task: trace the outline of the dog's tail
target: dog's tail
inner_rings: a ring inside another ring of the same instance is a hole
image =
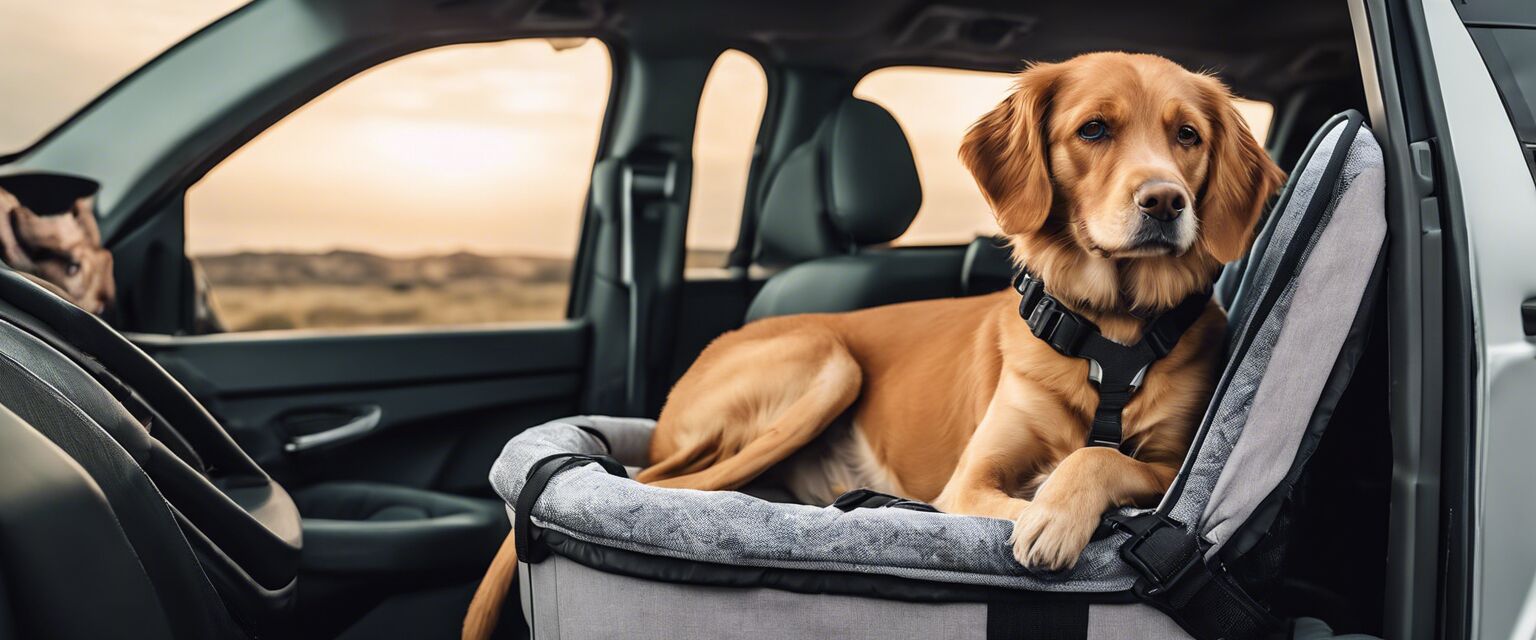
[[[461,635],[461,640],[487,640],[495,629],[504,603],[517,572],[518,562],[514,533],[509,532],[476,590],[468,609],[464,622]]]

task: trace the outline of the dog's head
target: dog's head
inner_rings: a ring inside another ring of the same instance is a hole
[[[1264,204],[1285,177],[1259,145],[1236,110],[1231,92],[1214,77],[1193,73],[1164,58],[1148,55],[1096,52],[1059,63],[1034,65],[1019,75],[1015,91],[970,128],[959,152],[991,205],[1001,227],[1014,243],[1017,256],[1051,283],[1060,283],[1082,305],[1105,310],[1167,307],[1208,284],[1218,265],[1238,258],[1245,251]]]
[[[73,303],[90,312],[100,314],[112,304],[115,298],[112,255],[102,245],[93,205],[93,197],[82,197],[74,200],[68,211],[49,215],[40,215],[5,192],[0,191],[0,249],[6,262],[14,269],[37,277],[59,288]]]

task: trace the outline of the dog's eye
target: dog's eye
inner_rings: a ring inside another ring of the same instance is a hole
[[[67,274],[71,276],[75,275],[79,272],[81,268],[81,264],[78,262],[72,262],[68,263],[66,268]]]
[[[1108,127],[1101,121],[1095,120],[1087,123],[1081,126],[1077,133],[1081,139],[1089,141],[1096,141],[1108,136]]]
[[[1187,146],[1192,146],[1200,142],[1200,137],[1198,133],[1193,127],[1186,125],[1180,127],[1177,133],[1177,139],[1180,144]]]

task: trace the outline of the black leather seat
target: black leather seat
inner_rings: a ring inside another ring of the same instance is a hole
[[[915,300],[965,295],[962,274],[966,251],[957,247],[878,249],[906,232],[922,203],[922,192],[908,141],[896,120],[883,107],[850,97],[831,114],[811,139],[790,154],[774,176],[762,209],[754,263],[778,271],[767,282],[748,308],[747,320],[798,313],[837,312]]]
[[[0,480],[10,478],[0,501],[0,601],[25,591],[27,607],[0,606],[0,638],[13,628],[26,637],[79,638],[116,637],[192,639],[289,636],[303,615],[297,587],[300,574],[326,576],[332,583],[425,577],[469,580],[477,577],[508,529],[501,503],[365,482],[315,484],[290,495],[232,441],[221,425],[157,363],[99,320],[11,270],[0,267],[0,440],[15,445],[0,452]],[[22,448],[46,450],[37,437],[50,441],[55,452],[21,465],[15,457]],[[18,492],[25,489],[58,499],[60,508],[43,509]],[[41,465],[61,456],[71,459],[78,470]],[[35,523],[73,529],[48,538]],[[17,469],[27,469],[28,483],[15,485]],[[104,636],[100,630],[124,624],[132,626]],[[306,588],[308,604],[324,589]],[[80,617],[85,610],[115,619]]]

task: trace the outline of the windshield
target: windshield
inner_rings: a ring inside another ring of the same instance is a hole
[[[250,0],[52,0],[45,2],[22,0],[0,2],[0,40],[7,54],[0,56],[0,95],[8,97],[0,111],[0,152],[17,151],[28,147],[118,81],[176,43]]]

